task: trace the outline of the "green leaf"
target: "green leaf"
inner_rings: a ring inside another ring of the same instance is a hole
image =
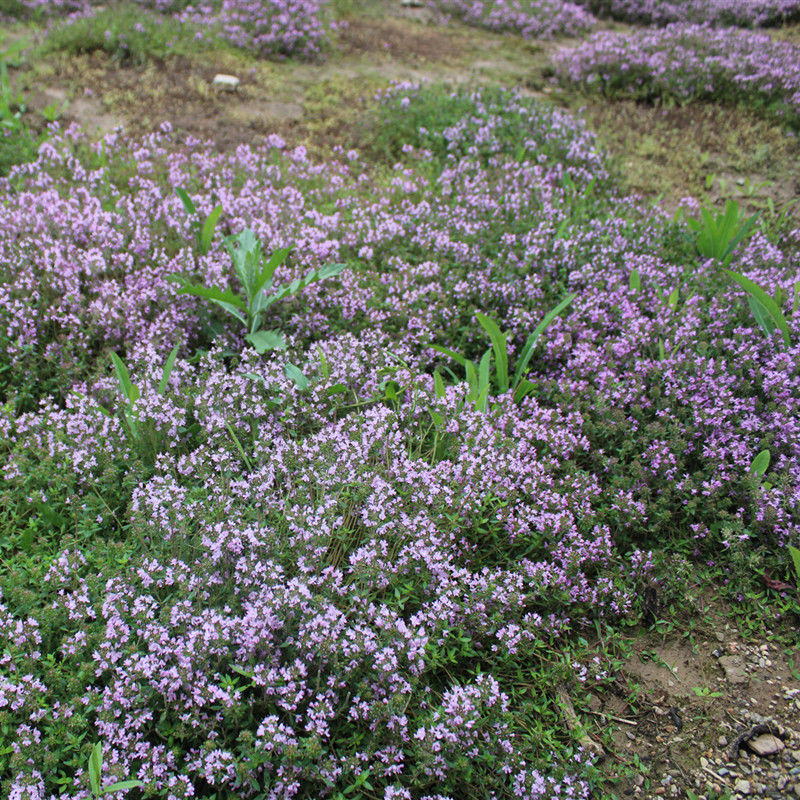
[[[179,198],[183,206],[187,216],[194,216],[196,213],[196,208],[188,193],[183,188],[175,187],[174,191]]]
[[[345,263],[333,263],[325,265],[319,269],[317,275],[320,280],[335,276],[341,273],[347,266]]]
[[[235,294],[230,290],[222,290],[216,287],[210,287],[199,284],[192,284],[183,276],[176,274],[170,274],[167,279],[179,285],[178,294],[188,294],[209,300],[221,303],[226,303],[242,310],[246,310],[246,305],[242,298]]]
[[[544,330],[550,325],[554,318],[570,305],[577,295],[573,293],[562,300],[555,308],[548,312],[533,332],[528,338],[521,352],[516,368],[512,388],[516,389],[522,380],[535,348],[537,341]]]
[[[309,380],[298,367],[288,362],[284,366],[284,374],[296,384],[300,391],[305,391],[309,386]]]
[[[291,251],[291,248],[282,248],[275,251],[267,261],[258,277],[253,289],[254,296],[260,295],[272,283],[272,279],[277,268],[284,263]]]
[[[251,229],[246,228],[238,234],[230,236],[225,239],[225,245],[231,258],[234,269],[242,284],[248,297],[248,301],[252,302],[256,294],[253,290],[256,280],[256,272],[261,260],[261,244]]]
[[[535,384],[527,379],[523,379],[516,388],[514,392],[514,401],[518,403],[537,388]]]
[[[796,548],[792,545],[788,545],[788,548],[794,567],[798,580],[800,580],[800,549]]]
[[[199,240],[200,250],[201,254],[206,254],[209,250],[215,229],[223,210],[221,205],[217,205],[210,213],[203,225]]]
[[[451,358],[464,368],[467,369],[467,359],[463,356],[450,349],[437,345],[431,343],[430,347],[438,352]]]
[[[111,352],[111,357],[120,387],[127,400],[129,405],[133,405],[140,397],[140,393],[138,388],[132,384],[127,367],[115,352]]]
[[[244,337],[255,349],[260,356],[268,351],[275,350],[282,350],[286,349],[286,342],[283,334],[275,330],[263,330],[248,334]]]
[[[790,341],[788,324],[780,308],[770,296],[759,286],[747,277],[730,270],[726,270],[731,279],[744,289],[755,302],[749,303],[758,323],[768,337],[776,327],[781,330],[784,342],[788,348]]]
[[[640,275],[638,269],[634,268],[630,271],[629,280],[629,289],[632,291],[637,291],[641,288],[641,284]]]
[[[770,451],[766,448],[757,454],[750,466],[749,473],[759,478],[763,477],[770,464]]]
[[[476,311],[476,316],[479,322],[489,335],[495,355],[496,369],[496,376],[498,387],[498,393],[502,394],[508,391],[508,368],[507,345],[507,337],[502,332],[496,322],[484,314]]]
[[[162,372],[162,376],[158,386],[158,394],[163,395],[167,389],[169,378],[173,369],[179,348],[177,344],[172,350],[167,358]]]
[[[667,304],[674,310],[677,306],[679,298],[679,292],[677,288],[670,293],[667,299]]]
[[[487,350],[482,357],[479,363],[478,370],[478,390],[481,395],[485,392],[488,398],[490,386],[490,375],[491,351]]]
[[[138,780],[127,780],[108,785],[103,787],[99,794],[102,795],[127,790],[129,789],[142,787],[146,784]]]
[[[99,796],[101,792],[101,787],[100,783],[102,768],[102,745],[98,741],[94,746],[90,755],[88,763],[88,769],[92,794]]]
[[[441,375],[438,370],[435,370],[433,375],[434,381],[434,385],[435,393],[436,397],[440,399],[444,398],[445,394],[445,386]]]

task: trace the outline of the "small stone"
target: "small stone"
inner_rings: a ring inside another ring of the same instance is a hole
[[[725,676],[729,683],[736,684],[746,683],[748,679],[741,656],[735,655],[721,656],[718,661],[725,674]]]
[[[785,746],[782,740],[771,734],[763,734],[748,741],[746,745],[751,751],[762,757],[771,755],[781,752]]]
[[[718,745],[723,748],[728,746],[729,743],[727,737],[721,735],[718,739]]]
[[[216,74],[213,80],[213,86],[218,89],[225,91],[230,91],[232,92],[237,90],[241,80],[234,76],[225,74]]]
[[[793,750],[791,753],[792,757],[797,761],[800,761],[800,750]]]
[[[702,768],[707,768],[709,767],[709,763],[707,759],[708,758],[702,757],[700,759],[700,764]]]
[[[734,791],[740,794],[745,795],[749,795],[751,790],[750,782],[743,779],[739,779],[734,785]]]

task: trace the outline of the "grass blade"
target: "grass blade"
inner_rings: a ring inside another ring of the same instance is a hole
[[[556,307],[546,314],[544,318],[529,337],[524,346],[517,364],[512,388],[516,389],[522,380],[538,340],[543,331],[549,326],[553,319],[571,304],[577,295],[573,293],[562,300]]]
[[[217,205],[210,213],[205,222],[201,230],[199,243],[200,247],[200,253],[205,254],[208,252],[215,229],[222,212],[222,205]]]
[[[196,207],[188,194],[182,187],[174,187],[175,194],[179,197],[187,216],[194,216],[196,213]]]
[[[162,395],[165,393],[170,375],[173,369],[179,348],[177,344],[170,353],[166,361],[162,372],[162,376],[158,386],[158,394]]]
[[[120,357],[116,353],[111,352],[111,357],[118,380],[123,393],[130,405],[133,405],[140,396],[139,388],[132,384],[127,367]]]
[[[498,393],[503,394],[508,390],[508,372],[507,339],[494,320],[482,313],[477,312],[476,316],[479,322],[489,335],[495,355],[496,369],[496,376],[498,387]]]

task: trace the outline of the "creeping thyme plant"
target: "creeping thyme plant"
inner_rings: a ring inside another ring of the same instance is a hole
[[[4,211],[0,225],[0,554],[15,567],[0,574],[0,798],[85,799],[112,791],[134,798],[588,798],[597,782],[593,761],[558,723],[553,686],[605,681],[606,669],[558,654],[602,622],[637,618],[640,589],[652,574],[651,547],[667,545],[700,562],[730,548],[750,547],[788,575],[800,517],[800,314],[794,300],[800,230],[771,241],[755,224],[720,258],[700,252],[692,227],[619,191],[594,138],[574,117],[512,92],[403,84],[382,94],[374,118],[374,149],[397,157],[389,170],[353,150],[321,163],[277,137],[223,154],[192,140],[177,148],[169,125],[133,144],[117,131],[95,145],[73,131],[60,134],[2,181]],[[454,362],[486,373],[477,396]],[[436,109],[424,126],[406,127],[421,108]],[[769,289],[769,303],[735,275]]]

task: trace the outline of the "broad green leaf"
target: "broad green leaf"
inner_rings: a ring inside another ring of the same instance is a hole
[[[482,412],[486,412],[488,405],[488,400],[489,388],[487,385],[479,395],[475,402],[476,409]]]
[[[291,248],[282,248],[275,251],[267,261],[264,266],[253,288],[253,292],[255,296],[260,295],[267,288],[271,286],[273,277],[276,270],[281,264],[283,264],[291,251]]]
[[[792,545],[788,545],[788,548],[794,567],[798,580],[800,580],[800,549],[796,548]]]
[[[131,382],[128,370],[126,366],[116,353],[111,352],[111,357],[114,367],[121,389],[129,404],[132,405],[139,399],[140,395],[139,389]]]
[[[664,342],[662,339],[659,339],[658,344],[659,360],[664,361],[666,358],[666,354]]]
[[[305,391],[309,386],[309,380],[298,367],[288,362],[284,366],[284,374],[295,383],[300,391]]]
[[[236,318],[243,326],[247,327],[247,320],[244,314],[238,310],[238,308],[226,302],[220,300],[212,299],[211,301]]]
[[[347,266],[345,263],[331,263],[325,265],[319,269],[317,275],[320,280],[335,276],[341,273]]]
[[[518,403],[527,396],[533,392],[537,388],[535,384],[527,379],[523,379],[516,388],[514,392],[514,401]]]
[[[757,300],[753,296],[748,296],[747,299],[748,304],[758,324],[764,332],[768,338],[776,328],[775,324],[767,309]]]
[[[487,396],[490,388],[490,375],[491,351],[487,350],[482,357],[479,363],[478,370],[478,389],[480,395],[486,392]]]
[[[440,430],[444,427],[445,421],[444,415],[439,412],[429,410],[428,412],[435,427]]]
[[[430,348],[451,358],[462,367],[466,369],[467,365],[467,359],[454,351],[439,345],[431,344]]]
[[[629,278],[629,289],[633,291],[637,291],[641,288],[641,284],[640,275],[637,268],[633,268],[630,273]]]
[[[759,286],[747,277],[730,270],[726,270],[731,279],[744,289],[759,305],[763,307],[763,311],[757,305],[750,303],[751,308],[760,326],[769,335],[775,327],[781,330],[785,345],[788,347],[790,343],[789,329],[788,324],[781,310],[772,298]]]
[[[174,191],[179,198],[183,206],[187,216],[194,216],[196,213],[196,208],[188,193],[183,188],[175,187]]]
[[[101,789],[101,784],[100,784],[102,768],[102,745],[98,741],[94,746],[90,755],[88,763],[88,768],[91,790],[94,795],[99,796]]]
[[[200,252],[205,255],[209,250],[215,229],[222,212],[222,205],[217,205],[210,213],[203,226],[200,235]]]
[[[253,287],[256,279],[256,270],[261,260],[261,245],[252,230],[246,228],[238,234],[230,236],[225,239],[225,245],[229,253],[234,269],[242,284],[249,299],[254,297]]]
[[[255,349],[257,353],[261,355],[268,351],[275,350],[282,350],[286,349],[286,344],[285,337],[279,331],[271,330],[262,330],[246,335],[245,338]]]
[[[322,347],[317,347],[323,379],[327,380],[330,376],[330,367],[327,358],[321,348]]]
[[[126,780],[124,781],[118,782],[103,787],[99,794],[102,795],[121,791],[125,791],[129,789],[143,787],[144,783],[138,780]]]
[[[793,315],[797,313],[797,312],[800,307],[800,281],[796,281],[794,285],[793,297],[792,312]]]
[[[470,400],[476,402],[478,396],[480,391],[478,373],[474,363],[470,360],[465,361],[466,377],[470,390]]]
[[[521,352],[516,367],[512,388],[516,389],[523,378],[526,370],[534,351],[537,341],[544,330],[549,326],[553,319],[571,304],[577,295],[573,293],[562,300],[555,308],[548,312],[533,332],[528,338]]]
[[[158,394],[162,396],[165,392],[168,385],[169,378],[173,369],[179,348],[177,344],[172,350],[167,358],[162,372],[162,376],[158,386]]]
[[[479,322],[489,335],[495,355],[496,369],[496,376],[498,387],[498,393],[503,395],[508,389],[508,372],[507,339],[494,320],[481,312],[477,312],[476,316]]]
[[[167,279],[179,285],[178,294],[188,294],[209,300],[227,303],[242,310],[246,310],[246,305],[243,299],[230,290],[222,290],[216,287],[210,287],[199,284],[192,284],[183,276],[176,274],[170,274]]]
[[[758,453],[751,464],[749,470],[751,474],[759,478],[763,477],[770,463],[770,451],[766,449]]]
[[[674,310],[677,306],[679,298],[679,291],[676,287],[670,294],[667,300],[668,305]]]
[[[445,397],[445,386],[441,375],[438,370],[435,370],[433,375],[434,381],[434,385],[435,393],[436,397],[440,399]]]

